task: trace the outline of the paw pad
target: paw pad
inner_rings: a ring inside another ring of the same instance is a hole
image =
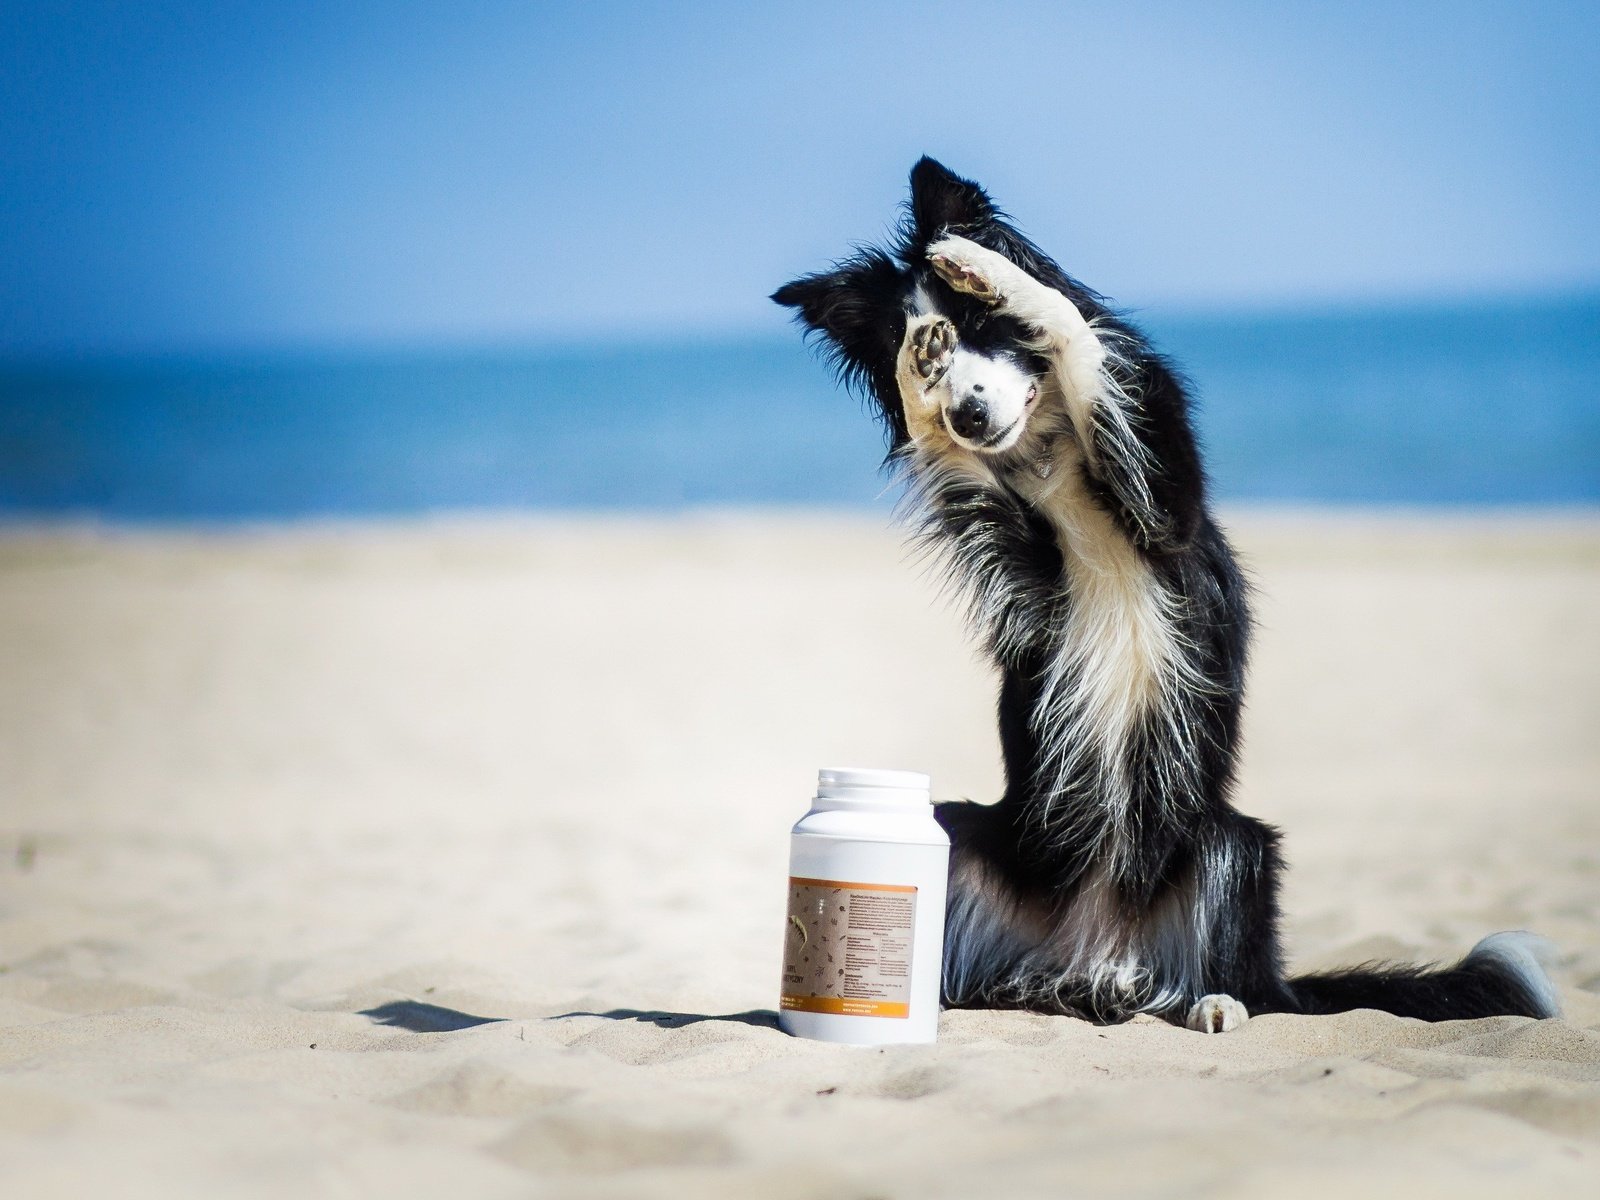
[[[930,259],[931,264],[936,272],[954,289],[991,303],[998,301],[999,297],[992,283],[976,270],[944,254],[933,254]]]
[[[941,318],[930,321],[914,330],[911,341],[912,362],[917,373],[929,387],[936,385],[948,370],[956,344],[956,333],[952,322]]]

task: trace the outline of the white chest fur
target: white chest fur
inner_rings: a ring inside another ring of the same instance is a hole
[[[1039,784],[1052,820],[1087,820],[1098,816],[1113,836],[1107,851],[1115,859],[1131,800],[1133,741],[1141,725],[1153,719],[1181,726],[1180,707],[1168,703],[1190,668],[1178,619],[1178,602],[1118,525],[1087,490],[1081,453],[1070,438],[1058,438],[1051,454],[1038,460],[1041,466],[1019,474],[1018,486],[1053,528],[1063,560],[1063,582],[1068,601],[1033,722],[1042,747]]]

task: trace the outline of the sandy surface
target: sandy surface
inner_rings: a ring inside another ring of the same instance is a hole
[[[790,1040],[773,1028],[786,840],[819,764],[867,764],[931,770],[938,796],[992,797],[998,781],[988,681],[930,586],[876,522],[842,518],[706,518],[675,522],[486,522],[210,536],[13,532],[0,538],[0,1191],[5,1196],[649,1196],[758,1197],[1275,1195],[1594,1195],[1600,1168],[1600,522],[1236,516],[1231,523],[1263,590],[1242,805],[1287,830],[1289,937],[1298,965],[1458,954],[1489,930],[1529,926],[1557,940],[1567,1019],[1422,1024],[1365,1011],[1332,1018],[1267,1017],[1212,1039],[1147,1020],[1116,1028],[1020,1014],[946,1013],[939,1046],[866,1051]]]

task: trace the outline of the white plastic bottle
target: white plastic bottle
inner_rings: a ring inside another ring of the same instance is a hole
[[[811,811],[793,827],[779,1024],[789,1034],[827,1041],[863,1045],[936,1041],[937,1036],[949,849],[948,837],[933,817],[928,775],[894,770],[824,769]]]

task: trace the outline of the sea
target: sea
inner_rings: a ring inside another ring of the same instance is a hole
[[[818,354],[795,333],[738,338],[436,350],[386,349],[0,361],[0,518],[202,523],[520,510],[672,511],[708,507],[796,506],[888,510],[896,493],[882,471],[883,438],[864,401],[838,387]],[[1293,505],[1590,507],[1600,503],[1600,294],[1502,303],[1290,314],[1133,315],[1192,382],[1215,496],[1224,501]]]

